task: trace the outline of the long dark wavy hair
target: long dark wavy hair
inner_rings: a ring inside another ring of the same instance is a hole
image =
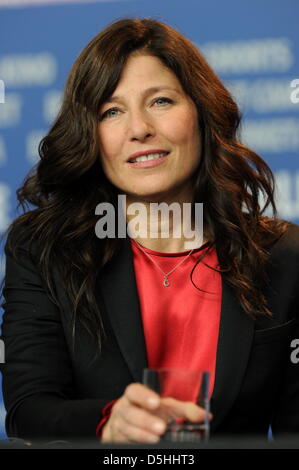
[[[274,179],[271,170],[262,158],[241,143],[238,134],[241,117],[237,105],[198,49],[182,34],[163,22],[150,18],[121,18],[111,24],[90,41],[74,63],[65,87],[61,109],[49,132],[42,140],[39,147],[40,160],[17,191],[18,200],[24,211],[10,226],[8,232],[21,224],[25,224],[9,248],[16,257],[17,249],[26,237],[38,247],[38,262],[40,271],[53,301],[60,306],[52,284],[51,265],[59,269],[64,287],[73,307],[72,318],[74,328],[79,320],[97,342],[100,351],[104,332],[101,317],[101,307],[95,297],[96,284],[100,271],[119,251],[121,239],[98,239],[95,234],[95,225],[99,218],[95,216],[95,207],[101,202],[111,202],[116,208],[117,190],[108,180],[101,167],[97,132],[100,106],[114,92],[127,59],[133,53],[145,53],[156,57],[177,76],[185,92],[191,97],[197,108],[202,139],[202,158],[194,180],[195,202],[204,202],[204,225],[209,236],[210,246],[216,246],[222,276],[234,289],[245,311],[252,316],[271,314],[261,288],[266,278],[265,263],[269,255],[269,248],[286,230],[288,222],[278,219],[274,199]],[[267,207],[273,210],[270,218],[263,215]]]

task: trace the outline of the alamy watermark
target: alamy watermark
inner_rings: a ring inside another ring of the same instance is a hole
[[[133,238],[183,238],[189,240],[184,242],[184,247],[186,250],[198,247],[203,243],[203,203],[181,203],[175,202],[168,204],[164,202],[144,204],[143,202],[126,203],[126,195],[118,195],[118,200],[117,215],[113,204],[106,202],[99,203],[96,207],[95,214],[103,217],[96,223],[95,232],[98,238],[126,238],[127,235]]]
[[[4,81],[0,79],[0,103],[5,103],[5,86]]]
[[[3,363],[5,363],[5,348],[4,341],[0,339],[0,364]]]
[[[291,348],[295,348],[292,352],[290,358],[291,362],[294,364],[298,364],[299,362],[299,339],[293,339],[291,342],[290,346]]]
[[[294,79],[295,80],[292,80],[290,85],[292,88],[296,88],[291,92],[290,98],[291,102],[295,104],[299,103],[299,79]]]

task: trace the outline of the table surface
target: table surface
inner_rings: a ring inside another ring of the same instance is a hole
[[[166,442],[161,441],[156,444],[105,444],[101,443],[96,439],[33,439],[29,440],[17,438],[8,438],[0,439],[0,449],[7,449],[99,449],[121,449],[125,450],[136,449],[191,449],[279,449],[299,449],[299,435],[292,434],[278,439],[273,440],[252,436],[235,436],[215,437],[206,442],[193,444],[194,443]]]

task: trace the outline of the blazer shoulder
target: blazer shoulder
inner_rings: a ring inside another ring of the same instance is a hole
[[[299,263],[299,225],[292,222],[290,222],[286,230],[273,246],[271,250],[272,256],[283,256],[288,258],[292,260],[296,259]]]
[[[6,231],[4,235],[5,239],[4,247],[4,251],[5,255],[10,255],[15,258],[21,253],[26,253],[32,256],[36,255],[36,248],[34,240],[34,237],[30,237],[28,232],[27,223],[23,221],[16,219],[11,224]]]

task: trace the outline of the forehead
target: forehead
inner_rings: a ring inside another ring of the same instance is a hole
[[[175,74],[163,64],[159,58],[147,55],[137,55],[135,56],[129,56],[125,64],[118,83],[111,97],[104,101],[108,102],[106,103],[118,101],[124,98],[127,94],[138,90],[138,92],[145,96],[162,91],[169,91],[177,93],[184,93],[181,85]]]
[[[173,81],[177,81],[177,78],[174,72],[167,67],[158,57],[147,55],[143,55],[139,54],[129,56],[124,65],[121,75],[120,79],[120,83],[128,79],[141,78],[144,80],[155,77],[157,73],[164,78]]]

